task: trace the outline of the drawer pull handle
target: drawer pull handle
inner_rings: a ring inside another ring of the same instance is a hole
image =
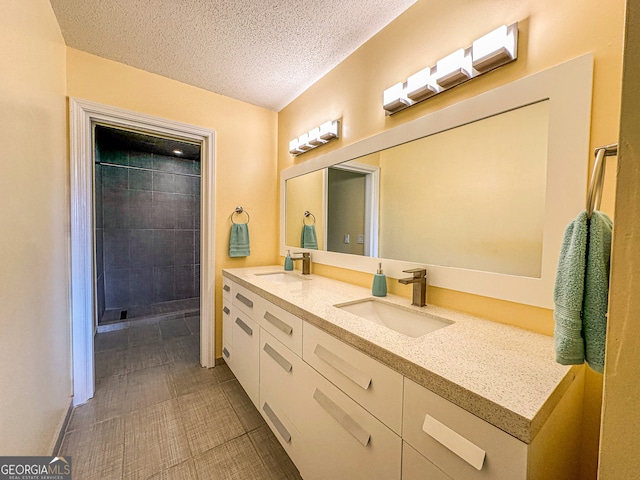
[[[236,296],[237,299],[244,304],[250,308],[253,308],[253,303],[251,300],[239,293],[237,293]]]
[[[369,444],[371,436],[368,432],[349,415],[327,396],[316,387],[313,397],[325,410],[330,415],[361,444],[365,447]]]
[[[291,435],[268,404],[265,402],[263,406],[263,410],[267,416],[271,421],[275,427],[278,432],[286,443],[290,443],[291,439]]]
[[[225,284],[223,287],[223,290],[227,292],[230,292],[231,289],[230,286]]]
[[[372,382],[372,378],[361,371],[355,368],[346,361],[325,348],[318,343],[315,348],[314,352],[318,357],[365,390],[367,390]]]
[[[292,334],[293,328],[289,325],[274,315],[267,311],[264,315],[265,320],[266,320],[272,324],[277,328],[285,333],[285,334],[290,335]]]
[[[286,372],[290,372],[292,369],[292,364],[289,362],[278,352],[270,345],[267,342],[262,349],[279,364]]]
[[[226,347],[223,347],[223,353],[225,356],[225,357],[229,358],[230,356],[230,354]]]
[[[223,312],[228,315],[229,313],[230,315],[230,310],[229,308],[225,306],[223,309]]]
[[[246,333],[250,336],[252,336],[253,331],[252,331],[251,327],[250,327],[238,317],[237,317],[235,321],[236,324]]]
[[[465,461],[478,470],[482,470],[486,452],[456,432],[429,415],[427,413],[422,428],[424,432]]]

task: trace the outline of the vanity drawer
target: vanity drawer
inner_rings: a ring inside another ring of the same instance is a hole
[[[223,300],[228,299],[230,303],[232,299],[233,287],[234,283],[232,281],[225,277],[223,277],[222,282],[222,292]]]
[[[302,328],[303,320],[268,301],[262,299],[257,306],[256,316],[255,319],[260,322],[261,327],[272,335],[299,356],[302,357]]]
[[[222,314],[222,319],[223,341],[227,341],[230,346],[232,343],[233,321],[233,307],[231,298],[223,297]]]
[[[499,480],[525,480],[527,473],[527,445],[508,434],[410,380],[405,379],[403,439],[412,446],[432,463],[454,480],[492,479]]]
[[[402,423],[402,411],[403,379],[402,375],[359,351],[313,326],[305,322],[303,340],[303,359],[395,432],[400,434]]]
[[[233,305],[249,316],[250,318],[255,319],[255,313],[257,309],[257,306],[261,299],[258,295],[237,284],[234,284],[232,290],[233,297],[232,298]]]
[[[403,441],[402,468],[402,480],[451,480],[451,478],[439,469],[407,443]]]
[[[306,472],[303,472],[305,480],[349,479],[376,480],[399,480],[401,476],[401,456],[402,442],[401,438],[320,374],[311,369],[312,374],[305,378],[304,387],[305,396],[303,400],[306,412],[301,428],[307,444],[303,461]]]

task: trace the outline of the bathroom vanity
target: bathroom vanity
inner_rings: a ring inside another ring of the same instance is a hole
[[[555,364],[552,338],[432,306],[412,307],[409,300],[391,295],[382,299],[373,299],[368,289],[315,275],[283,272],[281,265],[223,270],[223,357],[305,479],[509,479],[577,479],[584,370]],[[424,321],[431,326],[425,331],[410,329],[411,323]],[[365,301],[375,302],[360,310],[347,308]],[[392,316],[398,323],[380,324]]]

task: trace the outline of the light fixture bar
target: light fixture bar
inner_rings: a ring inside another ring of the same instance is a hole
[[[517,59],[518,27],[517,22],[509,26],[503,25],[474,41],[471,47],[459,49],[436,62],[435,66],[425,68],[407,78],[407,82],[399,82],[383,91],[383,105],[386,115],[391,115],[453,87]]]
[[[325,144],[334,139],[339,138],[339,120],[333,120],[325,122],[319,126],[314,128],[298,137],[293,139],[289,143],[289,153],[295,156],[299,155],[317,147]]]

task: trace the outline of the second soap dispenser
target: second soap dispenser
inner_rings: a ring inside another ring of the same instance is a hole
[[[386,277],[383,273],[381,263],[379,263],[378,271],[374,276],[372,287],[372,296],[383,297],[387,295],[387,286]]]
[[[284,261],[284,270],[287,271],[292,271],[294,268],[294,263],[292,258],[290,255],[290,251],[289,249],[286,257]]]

